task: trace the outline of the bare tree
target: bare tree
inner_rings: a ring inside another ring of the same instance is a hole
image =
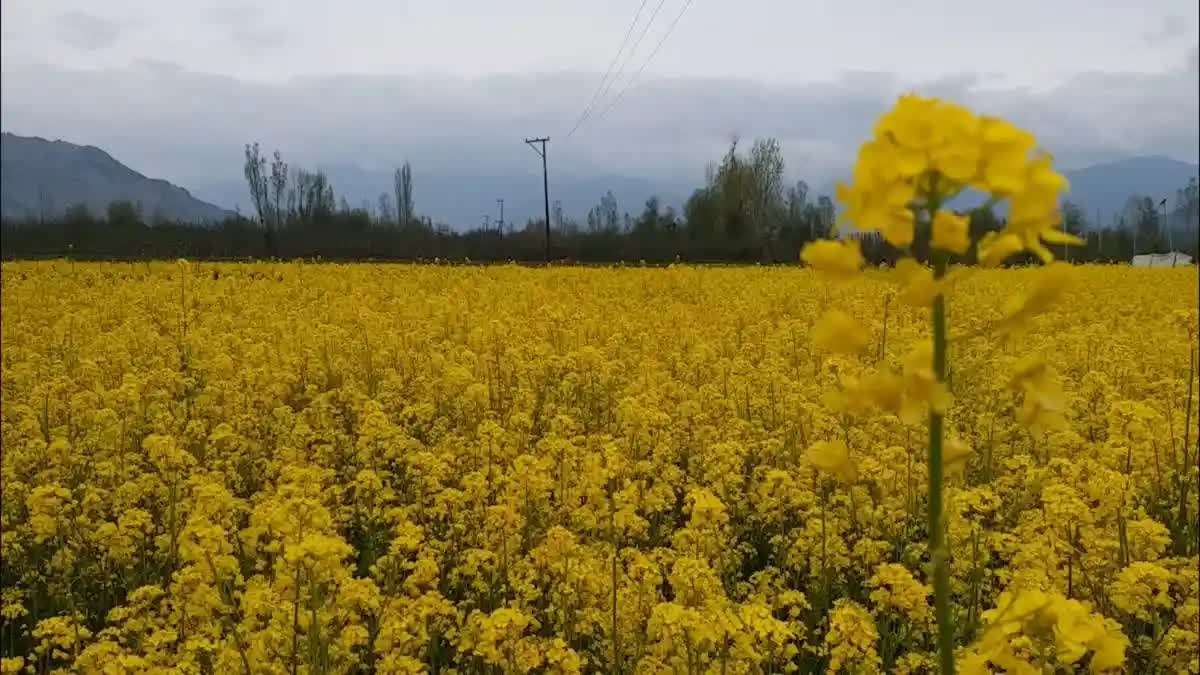
[[[292,179],[296,195],[295,220],[301,224],[308,225],[325,220],[334,213],[336,205],[332,187],[322,171],[311,172],[301,168],[295,171]]]
[[[273,218],[276,228],[282,227],[283,219],[282,201],[288,183],[287,164],[282,160],[280,151],[276,150],[273,157],[270,179],[273,197]]]
[[[784,190],[782,181],[785,165],[778,141],[773,138],[756,140],[751,148],[750,168],[751,211],[750,215],[751,230],[770,240],[776,237],[779,221],[778,216],[783,208],[783,196]]]
[[[617,201],[611,190],[602,196],[598,205],[589,211],[587,219],[589,231],[594,232],[604,231],[609,232],[617,232],[620,227],[620,215]]]
[[[298,206],[297,202],[298,198],[297,190],[294,181],[292,187],[288,187],[287,194],[286,219],[289,222],[295,222],[297,216]]]
[[[753,179],[751,168],[737,153],[739,137],[733,136],[729,150],[716,169],[710,189],[717,198],[717,207],[725,234],[733,238],[740,238],[750,233],[754,224],[748,212],[748,202],[753,203],[753,196],[751,190]]]
[[[1064,232],[1078,236],[1086,236],[1084,231],[1087,226],[1085,215],[1081,207],[1075,203],[1069,200],[1064,200],[1061,204],[1060,210],[1061,216],[1061,225]],[[1071,252],[1068,246],[1064,243],[1063,248],[1063,259],[1070,261]]]
[[[49,193],[44,184],[38,184],[38,192],[39,223],[43,224],[47,222],[54,216],[55,206],[55,201],[53,195]]]
[[[379,194],[378,203],[379,221],[385,224],[390,223],[394,223],[395,219],[392,210],[391,196],[386,192]]]
[[[287,192],[287,221],[295,223],[303,223],[302,214],[305,196],[302,178],[306,173],[302,168],[297,167],[293,167],[290,172],[290,185]]]
[[[414,221],[414,209],[412,189],[412,175],[410,163],[406,160],[401,167],[395,170],[394,179],[394,189],[396,201],[397,220],[402,227],[409,227]]]
[[[816,225],[814,217],[808,217],[815,208],[808,203],[809,186],[805,181],[799,180],[794,187],[789,188],[787,194],[787,219],[792,228],[800,228],[807,222],[808,226],[808,240],[816,240],[816,234],[815,229]]]
[[[824,237],[829,235],[832,231],[836,217],[836,210],[832,199],[826,195],[819,195],[817,202],[818,225],[820,226],[819,236]]]
[[[297,220],[304,225],[311,224],[314,214],[315,200],[313,195],[315,180],[315,175],[303,169],[298,169],[294,179],[295,189],[297,193]]]
[[[260,156],[259,145],[256,141],[253,145],[247,144],[245,148],[245,158],[244,173],[250,192],[252,202],[261,224],[266,227],[270,227],[268,212],[270,208],[268,194],[268,180],[266,172],[266,159]]]
[[[311,216],[314,221],[328,219],[335,211],[335,197],[333,187],[329,182],[326,174],[319,169],[312,177],[311,197],[312,201],[312,212]]]
[[[395,196],[396,209],[397,213],[397,224],[402,227],[404,226],[403,205],[403,199],[401,175],[401,169],[398,168],[394,170],[393,179],[393,192]]]

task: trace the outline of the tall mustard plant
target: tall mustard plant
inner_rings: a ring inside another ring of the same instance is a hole
[[[1035,136],[1001,119],[978,115],[961,106],[933,98],[905,95],[877,122],[872,139],[861,146],[850,185],[839,185],[837,196],[844,207],[843,218],[862,232],[875,232],[903,254],[892,274],[902,302],[930,308],[930,342],[919,346],[906,358],[902,373],[882,372],[861,380],[843,382],[846,394],[837,398],[849,407],[875,406],[911,419],[918,414],[928,414],[928,543],[933,579],[939,669],[943,674],[954,673],[955,630],[950,603],[949,556],[945,536],[943,489],[945,471],[964,463],[967,452],[959,441],[946,438],[944,418],[949,405],[946,300],[955,278],[950,269],[951,256],[966,256],[973,247],[969,216],[955,213],[947,206],[966,189],[988,194],[990,205],[1007,200],[1010,219],[1002,231],[986,233],[975,245],[975,259],[984,267],[996,267],[1018,253],[1030,252],[1049,265],[1055,259],[1048,245],[1083,243],[1060,229],[1059,198],[1068,181],[1054,170],[1051,156],[1036,149]],[[1014,384],[1024,392],[1022,419],[1032,428],[1057,421],[1065,403],[1044,363],[1031,360],[1014,376]],[[1050,266],[1028,294],[1010,300],[991,328],[998,332],[1011,331],[1052,302],[1070,278],[1063,266]],[[839,280],[854,277],[865,263],[857,239],[817,241],[804,248],[802,260]],[[839,311],[835,321],[821,320],[824,344],[861,344],[862,327]],[[823,444],[814,449],[814,465],[829,471]],[[931,266],[919,263],[912,253],[919,248],[929,250]],[[834,475],[853,474],[843,466]],[[841,454],[843,464],[851,461],[847,453]]]

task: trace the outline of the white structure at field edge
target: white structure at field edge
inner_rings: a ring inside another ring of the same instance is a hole
[[[1142,254],[1134,256],[1131,262],[1133,267],[1173,267],[1190,265],[1192,262],[1192,257],[1186,254],[1177,252],[1171,252],[1160,254]]]

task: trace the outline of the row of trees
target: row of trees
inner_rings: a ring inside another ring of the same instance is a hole
[[[343,196],[339,205],[334,189],[323,170],[310,171],[300,167],[289,169],[279,150],[275,150],[270,162],[261,152],[259,142],[245,145],[244,173],[257,221],[264,231],[264,248],[267,255],[277,255],[276,243],[283,228],[306,231],[315,243],[323,238],[322,233],[362,232],[374,225],[392,224],[404,229],[430,229],[433,225],[426,219],[419,219],[415,213],[411,164],[406,161],[394,171],[393,194],[380,193],[377,212],[368,203],[353,209]]]
[[[504,232],[487,228],[458,232],[416,214],[412,167],[407,161],[394,170],[393,191],[380,194],[377,203],[352,207],[343,196],[340,200],[324,171],[289,167],[278,150],[268,159],[256,143],[245,145],[244,173],[254,212],[250,218],[235,216],[216,226],[203,227],[162,221],[146,224],[137,206],[124,201],[111,204],[104,219],[92,216],[84,206],[72,207],[60,223],[5,224],[2,248],[4,257],[72,255],[87,257],[298,257],[403,259],[540,260],[544,254],[543,221],[530,219],[523,230]],[[707,168],[704,185],[694,191],[679,213],[652,196],[635,216],[622,211],[612,191],[602,196],[581,224],[565,216],[557,202],[553,211],[551,256],[587,262],[618,261],[775,262],[794,261],[805,242],[827,236],[836,221],[834,201],[827,195],[814,195],[805,181],[785,185],[785,163],[777,139],[755,139],[747,153],[736,138],[720,160]],[[1196,255],[1200,191],[1194,178],[1175,193],[1174,205],[1133,194],[1121,213],[1114,214],[1107,228],[1089,220],[1081,207],[1066,201],[1063,206],[1064,229],[1086,236],[1087,244],[1064,251],[1071,260],[1124,262],[1137,253],[1177,250]],[[1004,226],[1002,216],[991,211],[971,211],[972,236],[977,239]],[[869,261],[892,262],[897,253],[877,237],[861,237]]]

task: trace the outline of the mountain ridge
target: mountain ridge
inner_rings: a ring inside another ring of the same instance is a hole
[[[1156,205],[1163,198],[1167,199],[1169,207],[1173,207],[1176,191],[1186,186],[1189,179],[1200,176],[1200,165],[1161,155],[1144,155],[1128,157],[1063,172],[1070,185],[1064,198],[1082,207],[1087,223],[1092,227],[1110,227],[1116,224],[1130,195],[1150,197]],[[1099,223],[1095,222],[1099,212]]]
[[[233,214],[227,210],[196,198],[189,190],[160,178],[152,178],[122,163],[101,147],[73,143],[60,139],[51,140],[38,136],[22,136],[4,131],[0,136],[0,214],[7,220],[33,220],[60,217],[71,207],[82,204],[95,216],[102,216],[113,201],[129,201],[140,205],[147,220],[170,220],[199,223],[217,222]]]

